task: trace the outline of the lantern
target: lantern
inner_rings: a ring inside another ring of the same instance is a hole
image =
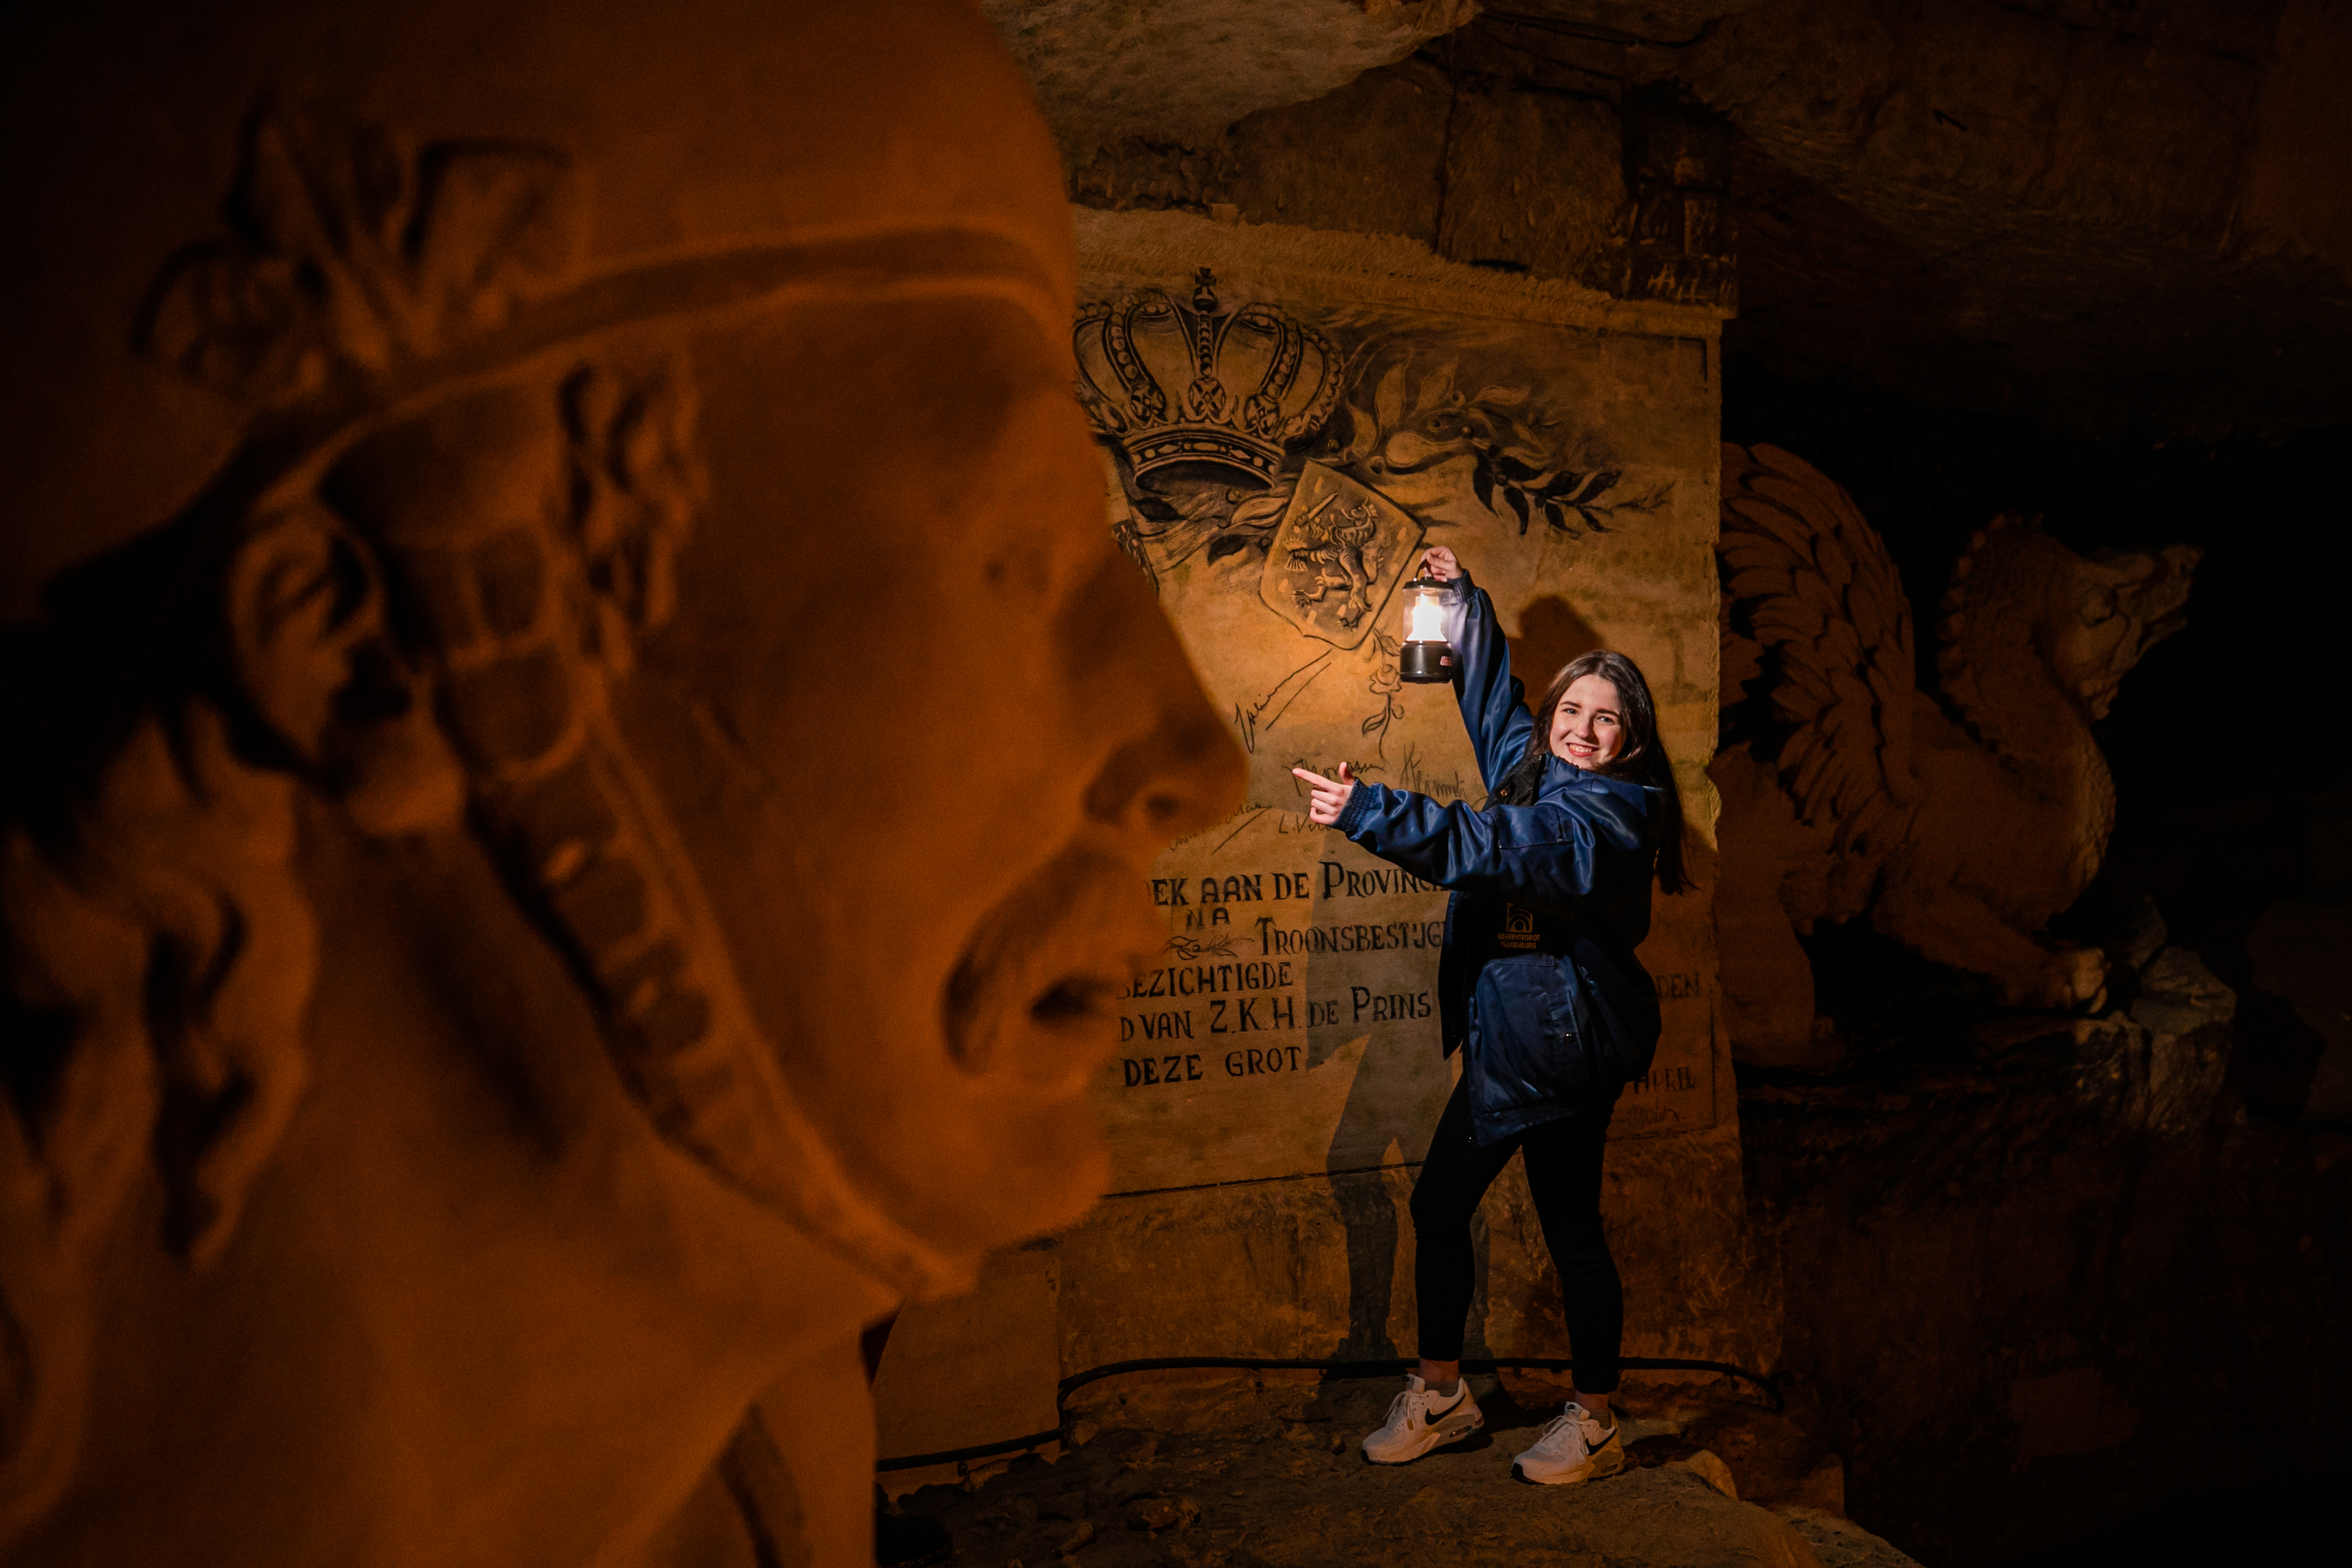
[[[1429,684],[1449,682],[1454,674],[1453,651],[1446,638],[1445,625],[1454,591],[1449,581],[1421,575],[1401,586],[1404,620],[1403,642],[1399,659],[1399,675],[1402,682]]]

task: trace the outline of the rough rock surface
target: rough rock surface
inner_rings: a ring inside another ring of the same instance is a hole
[[[1263,8],[1202,0],[1110,10],[1053,0],[998,0],[991,8],[1033,73],[1073,155],[1073,195],[1090,205],[1232,205],[1243,218],[1420,236],[1454,260],[1490,262],[1644,298],[1729,299],[1735,232],[1744,319],[1726,339],[1787,373],[1838,372],[1964,407],[2020,411],[2071,429],[2110,430],[2134,421],[2192,432],[2303,428],[2352,416],[2339,362],[2352,337],[2352,201],[2339,172],[2352,150],[2352,114],[2334,85],[2352,65],[2352,18],[2322,0],[1681,0],[1645,6],[1597,0],[1525,0],[1486,7],[1298,0]],[[1729,134],[1720,156],[1654,167],[1640,121],[1658,115]]]
[[[1416,239],[1446,259],[1514,274],[1570,280],[1623,298],[1661,299],[1727,309],[1735,302],[1731,233],[1724,214],[1731,142],[1722,124],[1663,94],[1639,95],[1630,102],[1542,90],[1502,76],[1457,69],[1426,56],[1368,72],[1322,99],[1255,113],[1219,135],[1177,140],[1133,137],[1071,147],[1071,191],[1079,204],[1111,210],[1181,208],[1254,225],[1275,224]]]
[[[1486,1379],[1473,1379],[1489,1426],[1481,1437],[1402,1468],[1367,1465],[1355,1445],[1381,1420],[1396,1385],[1388,1380],[1181,1388],[1148,1384],[1121,1394],[1098,1390],[1088,1408],[1103,1424],[1075,1418],[1071,1431],[1089,1437],[1055,1461],[1018,1460],[973,1488],[929,1486],[901,1500],[900,1509],[942,1519],[970,1568],[1042,1563],[1066,1552],[1091,1568],[1175,1562],[1192,1568],[1322,1568],[1334,1563],[1555,1564],[1570,1568],[1906,1568],[1912,1559],[1830,1511],[1790,1504],[1790,1518],[1729,1496],[1706,1473],[1726,1471],[1727,1462],[1674,1435],[1680,1418],[1734,1426],[1735,1398],[1662,1392],[1622,1406],[1633,1463],[1618,1475],[1575,1487],[1536,1487],[1514,1481],[1509,1461],[1538,1437],[1554,1407],[1525,1408]]]
[[[1890,1543],[1840,1515],[1812,1509],[1790,1509],[1783,1516],[1792,1530],[1808,1543],[1823,1568],[1907,1568],[1915,1561],[1893,1547]]]
[[[2069,425],[2118,408],[2207,428],[2238,419],[2288,425],[2344,418],[2347,406],[2333,371],[2352,322],[2347,257],[2306,238],[2298,221],[2250,202],[2279,158],[2263,122],[2279,62],[2279,5],[1897,5],[1889,0],[1770,0],[1727,18],[1674,63],[1675,80],[1743,133],[1736,183],[1750,345],[1791,369],[1834,367],[1977,406],[2017,405]],[[2294,161],[2326,160],[2305,130]]]
[[[1786,1305],[1783,1374],[1794,1416],[1847,1459],[1853,1514],[1935,1561],[2000,1558],[2106,1527],[2187,1495],[2220,1496],[2263,1479],[2273,1459],[2180,1445],[2175,1410],[2195,1408],[2200,1424],[2261,1426],[2267,1453],[2324,1452],[2339,1441],[2334,1410],[2345,1381],[2346,1174],[2315,1134],[2247,1122],[2223,1087],[2233,998],[2189,951],[2163,945],[2162,925],[2147,919],[2104,940],[2116,962],[2116,1008],[2100,1019],[1990,1014],[1952,997],[1931,998],[1907,1054],[1880,1041],[1860,1067],[1812,1080],[1744,1071],[1741,1114],[1751,1200],[1780,1259]]]
[[[1030,76],[1049,120],[1066,141],[1080,145],[1106,136],[1145,134],[1165,141],[1211,136],[1248,113],[1274,105],[1302,102],[1339,88],[1370,67],[1391,64],[1431,37],[1458,27],[1475,14],[1475,0],[1149,0],[1110,6],[1087,0],[985,0],[983,8]]]

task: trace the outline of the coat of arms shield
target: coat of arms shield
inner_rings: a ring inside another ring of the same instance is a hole
[[[1379,613],[1411,564],[1424,529],[1417,519],[1376,491],[1319,463],[1308,461],[1271,545],[1260,586],[1262,601],[1304,633],[1348,650],[1358,646],[1373,629]]]

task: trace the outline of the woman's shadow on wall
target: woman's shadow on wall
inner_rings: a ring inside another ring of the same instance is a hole
[[[1514,674],[1527,685],[1530,702],[1539,697],[1552,677],[1568,663],[1585,653],[1605,646],[1604,639],[1566,599],[1557,595],[1548,595],[1531,601],[1519,615],[1519,635],[1507,637]]]
[[[1389,1328],[1397,1285],[1400,1204],[1391,1185],[1399,1172],[1408,1185],[1417,1173],[1443,1102],[1422,1104],[1397,1091],[1412,1080],[1426,1042],[1407,1040],[1404,1030],[1374,1031],[1360,1061],[1327,1154],[1327,1172],[1345,1235],[1349,1289],[1348,1331],[1333,1359],[1354,1361],[1392,1360],[1404,1354]],[[1604,645],[1600,634],[1564,597],[1549,595],[1531,601],[1519,615],[1519,635],[1507,637],[1514,673],[1538,696],[1554,674],[1570,660]],[[1476,1282],[1465,1335],[1465,1354],[1476,1358],[1492,1354],[1484,1332],[1487,1318],[1488,1234],[1483,1212],[1472,1220]],[[1319,1061],[1343,1041],[1345,1028],[1330,1028],[1328,1043],[1310,1039],[1311,1060]],[[1397,1167],[1385,1164],[1392,1144],[1408,1163]]]

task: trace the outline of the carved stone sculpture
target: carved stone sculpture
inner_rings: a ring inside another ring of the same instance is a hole
[[[2053,950],[2035,938],[2087,885],[2101,862],[2114,819],[2113,783],[2090,727],[2105,715],[2122,679],[2151,645],[2179,628],[2200,551],[2186,545],[2087,560],[2011,514],[1971,536],[1942,602],[1937,662],[1942,701],[1916,688],[1911,612],[1886,549],[1842,489],[1804,462],[1771,446],[1723,449],[1721,533],[1724,745],[1710,769],[1723,798],[1717,921],[1732,1041],[1742,1059],[1774,1065],[1823,1065],[1836,1047],[1816,1034],[1812,975],[1797,936],[1820,921],[1863,917],[1927,958],[1990,977],[2011,1005],[2064,1008],[2099,996],[2106,966],[2095,949]]]
[[[12,1564],[852,1563],[866,1560],[872,1438],[855,1336],[907,1294],[953,1287],[988,1249],[1068,1220],[1107,1168],[1083,1091],[1115,1041],[1111,998],[1163,936],[1140,891],[1151,855],[1236,803],[1239,761],[1139,579],[1102,528],[1099,470],[1068,390],[1075,263],[1053,149],[977,11],[945,0],[761,6],[391,4],[45,14],[6,48],[9,379],[0,845],[0,1555]]]

